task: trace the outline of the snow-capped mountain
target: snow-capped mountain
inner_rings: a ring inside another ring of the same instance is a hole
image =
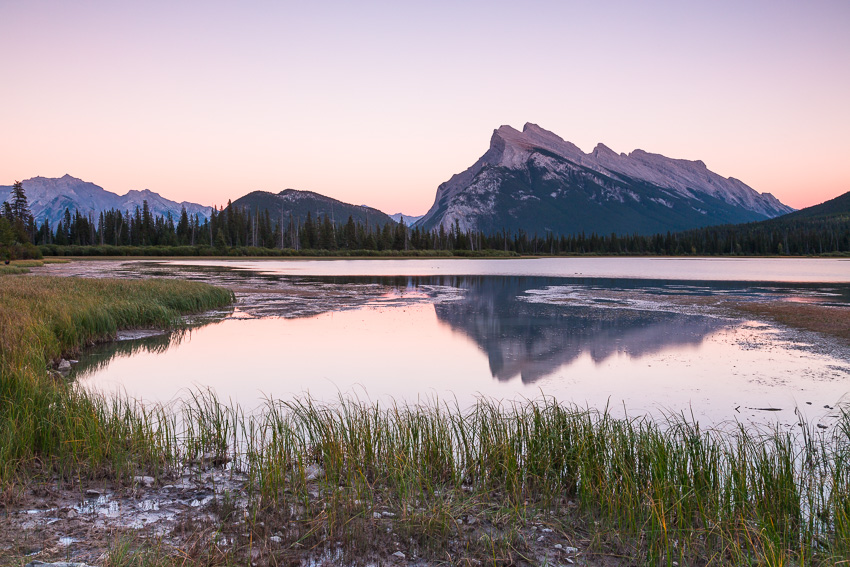
[[[440,185],[433,206],[416,225],[429,230],[442,226],[449,229],[456,225],[462,230],[481,230],[486,232],[523,230],[531,234],[614,233],[624,234],[637,233],[647,234],[688,229],[702,226],[763,220],[794,211],[768,193],[759,193],[737,179],[723,177],[708,170],[703,162],[673,159],[639,150],[619,155],[601,143],[588,155],[573,144],[534,124],[527,123],[521,132],[509,126],[502,126],[493,132],[489,150],[471,167]]]
[[[395,214],[389,215],[397,224],[403,220],[404,220],[404,224],[409,227],[416,223],[420,219],[425,215],[413,216],[409,215],[405,215],[402,213],[397,213]]]
[[[73,215],[76,210],[85,217],[91,213],[96,217],[103,211],[112,209],[133,212],[146,201],[151,212],[157,216],[165,216],[170,211],[176,222],[184,206],[190,216],[198,214],[202,220],[209,216],[211,207],[189,202],[175,202],[149,190],[132,190],[123,196],[110,192],[95,184],[66,175],[60,178],[35,177],[21,182],[28,200],[29,205],[38,225],[47,217],[51,227],[55,227],[64,214],[66,207]],[[8,200],[13,186],[0,186],[0,202]]]

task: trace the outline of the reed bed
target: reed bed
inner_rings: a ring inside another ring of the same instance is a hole
[[[231,301],[230,292],[188,282],[85,280],[4,276],[0,288],[0,489],[38,475],[62,479],[108,477],[119,483],[141,473],[164,479],[186,468],[225,467],[245,480],[242,495],[220,497],[221,526],[237,520],[249,548],[274,536],[280,542],[273,564],[303,549],[320,550],[338,541],[355,560],[400,541],[420,555],[452,563],[479,561],[490,564],[535,563],[533,530],[542,525],[588,552],[613,552],[645,565],[836,565],[850,557],[850,413],[843,411],[827,431],[802,421],[793,430],[739,425],[705,429],[682,414],[658,423],[645,418],[615,419],[608,412],[562,405],[551,397],[506,404],[483,398],[470,408],[433,400],[418,404],[366,402],[348,397],[325,403],[304,396],[287,401],[271,400],[253,413],[223,402],[210,391],[198,391],[168,405],[145,405],[123,397],[106,397],[51,379],[47,372],[53,359],[86,343],[112,336],[119,328],[174,325],[182,313],[208,309]],[[239,563],[244,556],[202,556],[204,564]]]
[[[239,448],[231,444],[235,466],[248,472],[255,512],[267,519],[289,509],[288,520],[310,524],[309,518],[325,518],[316,538],[362,541],[376,536],[369,520],[384,507],[406,521],[424,549],[432,552],[460,533],[456,518],[472,514],[491,537],[514,538],[510,529],[542,518],[565,533],[595,525],[619,535],[624,552],[651,565],[754,565],[829,564],[850,556],[850,452],[850,415],[845,411],[828,434],[801,422],[793,433],[778,428],[763,430],[738,426],[707,430],[685,417],[671,417],[662,425],[643,419],[613,419],[608,413],[560,405],[551,398],[508,404],[482,399],[469,410],[438,403],[382,406],[344,398],[330,405],[306,398],[288,402],[269,402],[265,410],[249,418],[209,397],[196,398],[193,414],[220,423],[205,442],[209,448],[224,446],[239,427]]]
[[[64,475],[86,474],[126,474],[137,463],[144,465],[163,461],[160,435],[149,423],[163,408],[148,410],[129,400],[107,399],[80,390],[52,377],[48,371],[59,357],[74,352],[82,346],[114,337],[119,329],[150,327],[171,327],[181,324],[181,315],[226,305],[232,301],[232,292],[196,282],[103,280],[8,275],[0,278],[0,486],[12,482],[20,472],[30,475],[35,469],[58,470]]]

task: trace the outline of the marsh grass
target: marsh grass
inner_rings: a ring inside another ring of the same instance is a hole
[[[850,557],[850,413],[843,411],[828,431],[810,427],[803,419],[793,430],[735,425],[706,430],[688,416],[672,415],[660,423],[644,418],[616,419],[607,412],[562,405],[550,397],[508,404],[482,398],[469,409],[434,399],[418,404],[377,403],[344,397],[327,404],[306,397],[269,401],[254,413],[220,400],[211,391],[197,391],[168,405],[147,405],[122,397],[105,397],[49,378],[49,363],[63,353],[113,335],[119,328],[174,325],[181,313],[211,308],[231,300],[227,291],[187,282],[87,280],[6,276],[0,287],[0,482],[5,493],[34,475],[65,479],[108,477],[120,483],[141,472],[161,478],[184,468],[224,467],[247,478],[242,495],[223,494],[217,504],[221,526],[196,539],[197,555],[178,558],[165,549],[117,541],[109,564],[240,563],[262,546],[268,563],[281,563],[304,550],[323,551],[340,542],[348,560],[397,549],[454,564],[477,561],[495,565],[535,561],[537,528],[545,528],[568,544],[582,542],[583,550],[613,552],[647,565],[831,565]],[[229,546],[204,546],[232,529]]]
[[[848,457],[850,417],[845,411],[830,434],[815,432],[803,421],[794,433],[775,428],[764,431],[738,426],[706,431],[685,417],[671,417],[662,425],[643,419],[615,419],[605,412],[565,407],[550,398],[505,405],[482,399],[469,411],[436,403],[385,407],[347,399],[325,406],[307,398],[290,402],[269,402],[266,410],[248,420],[249,442],[234,457],[250,474],[254,503],[263,514],[292,509],[291,519],[325,516],[321,537],[366,540],[375,535],[366,520],[384,508],[405,519],[406,533],[431,553],[461,532],[457,519],[471,515],[491,539],[520,554],[512,528],[544,518],[566,530],[598,521],[628,541],[629,553],[654,565],[724,563],[766,565],[824,563],[850,555]],[[311,499],[305,495],[320,485],[328,498]],[[325,476],[309,481],[313,465],[321,466]]]
[[[14,260],[8,265],[0,264],[0,276],[5,275],[16,275],[29,273],[29,268],[41,267],[47,264],[67,263],[69,260],[61,259],[48,259],[44,260]]]
[[[146,409],[130,399],[108,399],[59,382],[48,373],[52,363],[64,354],[71,353],[83,346],[113,337],[119,329],[146,327],[168,327],[179,325],[181,314],[206,310],[229,303],[233,299],[230,291],[198,283],[173,281],[135,281],[16,276],[0,278],[0,484],[11,482],[21,470],[30,475],[34,468],[74,476],[85,470],[87,474],[109,474],[124,477],[137,467],[157,466],[168,459],[172,446],[169,417],[164,407]]]

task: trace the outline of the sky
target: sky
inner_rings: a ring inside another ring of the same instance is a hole
[[[517,1],[344,2],[90,1],[0,0],[0,186],[35,176],[57,177],[68,173],[117,193],[149,188],[170,199],[218,206],[254,190],[309,189],[353,204],[368,204],[389,213],[422,214],[432,205],[438,185],[473,164],[487,149],[492,131],[505,123],[518,128],[531,121],[590,152],[599,141],[621,153],[639,149],[672,157],[704,161],[711,171],[737,179],[798,209],[850,192],[850,1],[830,1]]]

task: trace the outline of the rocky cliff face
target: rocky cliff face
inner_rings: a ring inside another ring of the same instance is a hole
[[[50,178],[38,177],[21,181],[30,207],[38,225],[46,218],[54,229],[63,216],[66,208],[73,214],[78,210],[83,217],[92,214],[97,217],[101,211],[113,209],[132,212],[146,200],[152,213],[157,216],[164,216],[170,213],[177,221],[184,206],[189,215],[199,214],[202,220],[209,216],[211,207],[189,202],[177,202],[169,200],[150,190],[133,190],[122,196],[108,191],[97,185],[66,175],[60,178]],[[8,200],[12,186],[0,186],[0,202]]]
[[[527,123],[521,132],[507,125],[494,131],[488,151],[467,170],[454,176],[438,188],[434,205],[416,225],[429,230],[440,227],[492,232],[501,230],[564,234],[579,233],[651,233],[680,230],[716,224],[748,222],[767,219],[794,211],[768,193],[759,193],[738,180],[713,173],[700,161],[679,160],[638,150],[628,154],[617,154],[601,143],[588,155],[573,144],[534,124]]]

